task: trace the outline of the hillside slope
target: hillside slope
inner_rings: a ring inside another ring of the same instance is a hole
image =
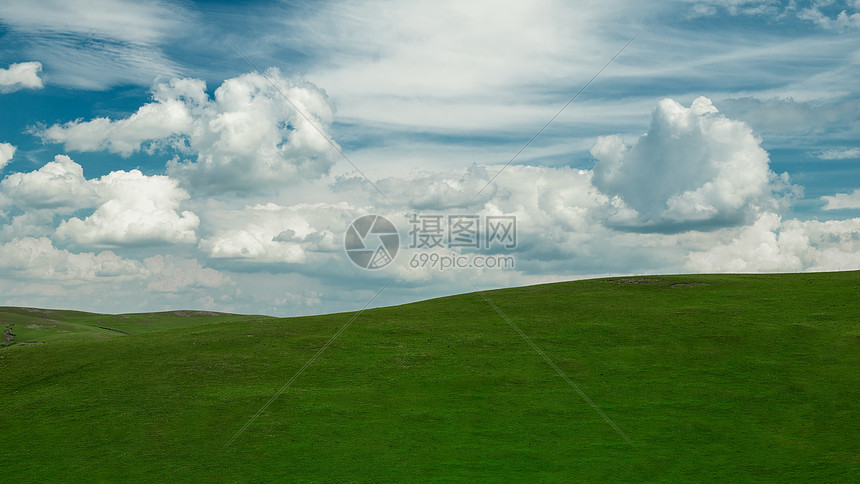
[[[491,291],[365,311],[288,387],[283,387],[353,314],[281,319],[255,317],[147,332],[118,337],[57,341],[42,345],[14,345],[0,350],[0,397],[4,411],[0,432],[6,453],[0,461],[0,476],[20,483],[48,480],[265,481],[489,481],[796,480],[851,481],[860,472],[860,272],[812,274],[655,276],[581,281]],[[490,306],[485,297],[540,348],[631,440],[629,444]],[[284,390],[237,438],[228,443],[279,390]]]

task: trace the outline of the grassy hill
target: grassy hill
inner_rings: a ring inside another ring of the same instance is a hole
[[[176,313],[115,316],[2,308],[0,323],[41,331],[47,344],[19,344],[39,337],[21,330],[13,345],[0,349],[0,435],[5,453],[0,460],[0,477],[10,481],[355,481],[663,481],[814,480],[828,482],[855,482],[860,472],[860,272],[808,274],[647,276],[558,283],[463,295],[366,311],[228,446],[229,441],[353,315],[349,313],[297,318]],[[629,444],[489,305],[484,295],[524,332],[631,440]]]
[[[9,345],[22,344],[35,344],[66,340],[87,340],[121,336],[221,322],[233,322],[246,321],[250,319],[271,319],[264,316],[246,316],[204,311],[177,311],[114,315],[107,315],[76,311],[10,307],[0,307],[0,325],[4,328],[10,324],[14,325],[11,331],[15,336]]]

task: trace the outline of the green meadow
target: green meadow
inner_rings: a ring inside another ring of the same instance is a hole
[[[12,324],[13,341],[0,349],[0,443],[0,479],[6,482],[82,481],[307,482],[533,482],[680,481],[858,482],[860,472],[860,272],[767,275],[689,275],[628,277],[568,282],[472,293],[361,312],[290,318],[183,311],[146,314],[107,315],[68,311],[0,307],[0,328]],[[512,326],[519,328],[627,437],[627,441]],[[352,318],[352,324],[287,386],[303,366]]]

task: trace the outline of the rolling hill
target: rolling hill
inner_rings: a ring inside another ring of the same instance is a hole
[[[6,454],[0,460],[0,477],[11,482],[62,481],[504,481],[551,482],[568,481],[856,481],[860,471],[860,271],[810,274],[641,276],[558,283],[467,294],[354,313],[292,318],[189,312],[118,315],[0,307],[0,326],[12,325],[13,343],[0,349],[0,434]],[[348,321],[353,323],[309,364],[312,359]],[[573,386],[581,390],[610,422],[603,418]]]

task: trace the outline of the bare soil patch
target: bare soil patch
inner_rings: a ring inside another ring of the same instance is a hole
[[[656,278],[640,277],[632,277],[628,278],[615,279],[614,282],[620,284],[656,284],[661,282],[661,280]]]
[[[687,287],[706,286],[711,284],[704,282],[703,282],[682,282],[678,283],[675,283],[670,285],[671,288],[679,288]]]
[[[181,316],[185,317],[192,316],[219,316],[221,313],[209,311],[199,311],[183,310],[179,310],[172,313],[177,316]]]

